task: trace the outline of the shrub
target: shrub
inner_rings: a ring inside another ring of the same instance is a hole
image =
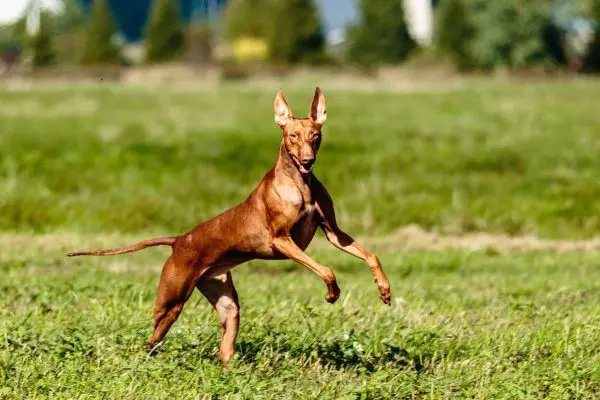
[[[0,26],[0,61],[8,65],[12,65],[18,61],[24,49],[28,44],[24,22],[25,21],[22,17],[16,24]]]
[[[405,60],[417,45],[409,33],[404,8],[404,0],[361,0],[359,4],[362,14],[362,19],[360,23],[350,28],[348,32],[348,56],[350,60],[360,65],[369,66],[380,64],[394,64]]]
[[[185,35],[178,4],[178,0],[155,0],[153,12],[148,25],[145,44],[146,48],[146,61],[152,63],[157,63],[171,61],[181,56],[184,50],[185,42]]]
[[[257,61],[265,61],[268,57],[269,53],[267,41],[258,38],[248,37],[241,37],[232,42],[232,50],[235,60],[242,62]]]
[[[235,80],[242,80],[250,77],[251,73],[247,67],[247,66],[241,64],[234,59],[226,58],[220,62],[220,79],[224,81]]]
[[[444,0],[437,12],[436,35],[436,40],[437,46],[441,53],[451,58],[458,68],[462,70],[473,67],[473,62],[471,54],[471,43],[475,30],[468,9],[464,3],[464,0]]]
[[[470,0],[465,4],[473,10],[473,20],[476,32],[473,36],[471,48],[473,60],[478,67],[487,68],[503,67],[516,68],[553,64],[556,62],[551,55],[544,37],[544,31],[550,19],[552,3],[545,0],[530,0],[526,2],[519,0],[490,1],[485,0]]]
[[[202,24],[195,24],[186,29],[185,35],[185,57],[186,61],[196,63],[206,63],[212,61],[213,55],[213,34],[211,29],[209,26]]]

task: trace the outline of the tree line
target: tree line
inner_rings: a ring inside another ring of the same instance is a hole
[[[123,65],[127,63],[122,54],[122,44],[117,39],[118,25],[107,0],[93,0],[89,16],[84,13],[78,0],[63,0],[63,8],[58,14],[43,10],[39,16],[39,23],[34,34],[28,35],[26,27],[27,15],[25,15],[14,24],[4,29],[4,38],[0,38],[0,45],[19,49],[29,53],[32,67],[46,67],[54,65],[60,61],[64,63],[76,63],[85,66]],[[152,10],[146,28],[144,44],[146,63],[157,63],[174,60],[180,57],[186,44],[186,35],[194,29],[185,27],[180,18],[179,0],[154,0]],[[67,55],[60,60],[60,46]],[[71,43],[65,43],[65,38],[72,38]]]
[[[401,64],[411,57],[426,52],[433,53],[436,59],[448,60],[462,71],[502,68],[559,67],[567,65],[581,71],[600,71],[600,0],[574,1],[564,0],[565,6],[571,3],[584,4],[580,11],[592,24],[595,35],[586,42],[584,47],[570,46],[573,41],[567,28],[556,22],[556,5],[561,1],[535,0],[506,0],[502,1],[474,0],[440,0],[435,10],[434,44],[424,49],[411,37],[403,0],[358,0],[360,19],[346,30],[345,41],[336,49],[328,47],[318,11],[312,0],[230,0],[222,14],[217,29],[202,23],[183,24],[179,8],[180,0],[154,0],[143,42],[146,63],[159,63],[181,60],[189,49],[210,55],[217,33],[230,43],[237,62],[256,61],[288,65],[350,64],[365,67]],[[10,27],[8,41],[30,51],[32,66],[48,66],[57,63],[57,42],[69,32],[80,32],[81,42],[72,52],[77,54],[69,60],[84,65],[121,65],[127,62],[122,55],[121,43],[115,41],[117,26],[107,0],[94,0],[90,14],[85,16],[76,0],[64,0],[64,6],[60,14],[42,13],[38,30],[31,38],[27,35],[24,18]]]

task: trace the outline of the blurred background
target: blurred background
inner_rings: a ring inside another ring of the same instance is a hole
[[[33,69],[88,67],[108,66],[124,68],[150,64],[175,63],[193,68],[217,67],[221,78],[242,78],[262,73],[290,73],[292,66],[350,69],[372,73],[382,66],[414,65],[418,68],[443,66],[463,73],[501,70],[549,72],[566,71],[573,73],[590,72],[599,70],[599,39],[595,34],[600,13],[598,0],[535,0],[524,2],[513,0],[496,3],[480,0],[203,0],[10,0],[0,5],[0,49],[3,73],[22,74]]]
[[[234,398],[312,398],[600,398],[600,179],[600,79],[600,0],[0,0],[0,398]],[[340,226],[379,257],[391,283],[394,307],[381,305],[366,264],[336,249],[319,233],[307,252],[336,272],[343,295],[333,307],[323,300],[324,286],[313,273],[293,262],[250,262],[232,271],[244,310],[237,349],[241,367],[226,375],[216,361],[219,327],[208,303],[196,292],[155,358],[140,351],[149,334],[158,274],[171,249],[160,247],[117,257],[65,258],[66,251],[124,246],[151,237],[180,234],[245,199],[276,160],[282,133],[273,120],[273,99],[281,86],[296,117],[307,116],[316,85],[327,97],[328,118],[314,171],[333,197]]]
[[[368,236],[392,234],[412,225],[428,231],[455,234],[483,231],[514,235],[532,234],[556,238],[591,237],[600,227],[597,145],[597,79],[600,63],[600,0],[546,0],[490,2],[483,0],[128,0],[13,0],[0,4],[1,95],[0,100],[2,196],[0,200],[0,229],[41,232],[61,230],[105,232],[182,231],[243,199],[274,161],[279,135],[272,119],[272,101],[276,88],[283,87],[297,115],[306,115],[314,87],[320,85],[327,96],[330,115],[317,172],[337,200],[340,220],[352,231]]]

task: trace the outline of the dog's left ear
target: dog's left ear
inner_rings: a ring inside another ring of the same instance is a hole
[[[317,87],[315,93],[312,103],[310,112],[309,116],[312,121],[319,125],[323,125],[325,123],[327,116],[326,108],[325,97],[319,87]]]

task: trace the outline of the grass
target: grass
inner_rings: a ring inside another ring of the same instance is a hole
[[[242,323],[232,370],[227,372],[217,359],[218,325],[210,305],[196,292],[159,351],[149,356],[141,349],[151,330],[151,314],[160,268],[168,253],[162,248],[119,257],[66,259],[64,253],[78,248],[115,246],[162,234],[178,234],[243,199],[274,161],[280,136],[272,120],[271,104],[275,91],[230,85],[215,89],[192,90],[121,87],[105,85],[0,90],[0,398],[278,398],[393,399],[408,398],[600,398],[600,272],[596,253],[457,251],[395,251],[388,241],[376,250],[392,284],[394,306],[381,305],[367,266],[327,245],[322,238],[309,254],[335,270],[343,294],[335,305],[325,303],[325,288],[318,278],[295,263],[252,262],[233,271],[242,307]],[[315,172],[334,197],[342,227],[357,236],[383,237],[410,223],[448,234],[486,231],[564,239],[594,238],[600,226],[599,143],[595,136],[600,119],[596,110],[599,81],[578,81],[561,83],[510,85],[482,84],[436,93],[351,92],[322,85],[328,100],[329,119]],[[307,114],[312,86],[284,88],[295,114]]]
[[[450,232],[490,231],[517,234],[533,233],[548,237],[591,237],[600,229],[600,186],[598,180],[600,143],[595,135],[600,122],[596,98],[600,83],[592,82],[503,86],[489,85],[435,93],[355,93],[324,88],[328,100],[329,119],[315,172],[332,192],[342,224],[355,234],[378,235],[392,232],[400,226],[414,223],[428,229]],[[272,103],[274,91],[228,87],[195,91],[121,88],[112,86],[0,91],[0,186],[0,228],[41,233],[61,231],[138,233],[150,230],[178,233],[244,199],[274,162],[280,134],[273,121]],[[313,87],[291,88],[286,92],[296,116],[308,114]]]
[[[600,395],[600,272],[596,255],[572,255],[533,254],[505,255],[464,252],[380,254],[391,281],[395,302],[391,309],[379,303],[377,290],[366,266],[331,249],[311,253],[335,269],[343,295],[334,306],[324,302],[325,287],[314,275],[289,262],[278,265],[259,261],[238,268],[234,274],[242,305],[242,324],[232,371],[223,370],[217,357],[218,325],[213,310],[199,294],[195,293],[157,354],[149,357],[141,349],[150,332],[157,271],[166,254],[160,249],[111,259],[82,259],[68,262],[62,257],[67,243],[32,253],[10,252],[1,263],[0,311],[0,393],[15,398],[219,398],[235,394],[242,398],[482,398],[592,398]]]

